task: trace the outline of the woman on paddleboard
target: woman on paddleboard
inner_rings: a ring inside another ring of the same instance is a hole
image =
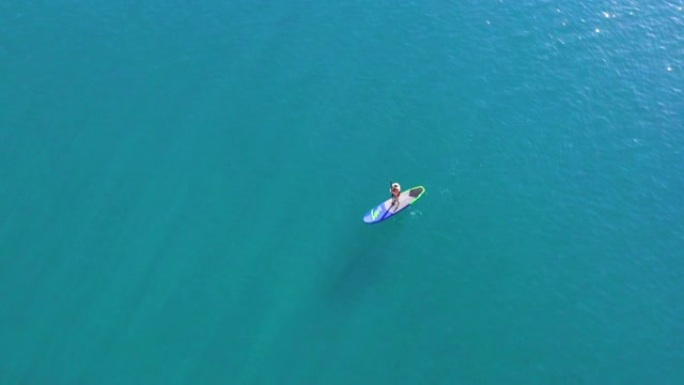
[[[395,182],[391,184],[391,187],[390,192],[392,196],[392,200],[390,208],[391,208],[396,205],[398,206],[399,201],[399,197],[401,193],[401,187],[399,183]]]

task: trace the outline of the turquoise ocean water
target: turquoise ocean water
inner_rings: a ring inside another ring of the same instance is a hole
[[[159,1],[6,1],[0,4],[0,384],[683,384],[684,378],[684,4],[681,0],[562,2],[521,0],[369,2]],[[361,217],[387,196],[390,178],[407,187],[425,185],[427,193],[408,211],[380,225],[364,225]]]

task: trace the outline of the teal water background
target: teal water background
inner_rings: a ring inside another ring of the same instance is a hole
[[[322,2],[204,1],[6,1],[0,3],[0,384],[679,384],[684,381],[684,4],[680,1],[568,2],[530,1]],[[424,184],[428,192],[408,211],[380,225],[364,225],[362,215],[387,196],[389,178],[407,187]]]

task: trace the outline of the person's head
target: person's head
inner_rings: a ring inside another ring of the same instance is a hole
[[[392,183],[391,187],[393,188],[391,189],[399,189],[400,185],[397,183]]]

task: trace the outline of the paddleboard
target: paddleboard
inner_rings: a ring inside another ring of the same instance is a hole
[[[395,206],[390,208],[392,199],[390,198],[376,206],[366,213],[363,219],[365,223],[372,224],[381,222],[390,218],[402,211],[418,200],[425,192],[425,188],[422,186],[417,186],[402,192],[399,196],[399,202]]]

